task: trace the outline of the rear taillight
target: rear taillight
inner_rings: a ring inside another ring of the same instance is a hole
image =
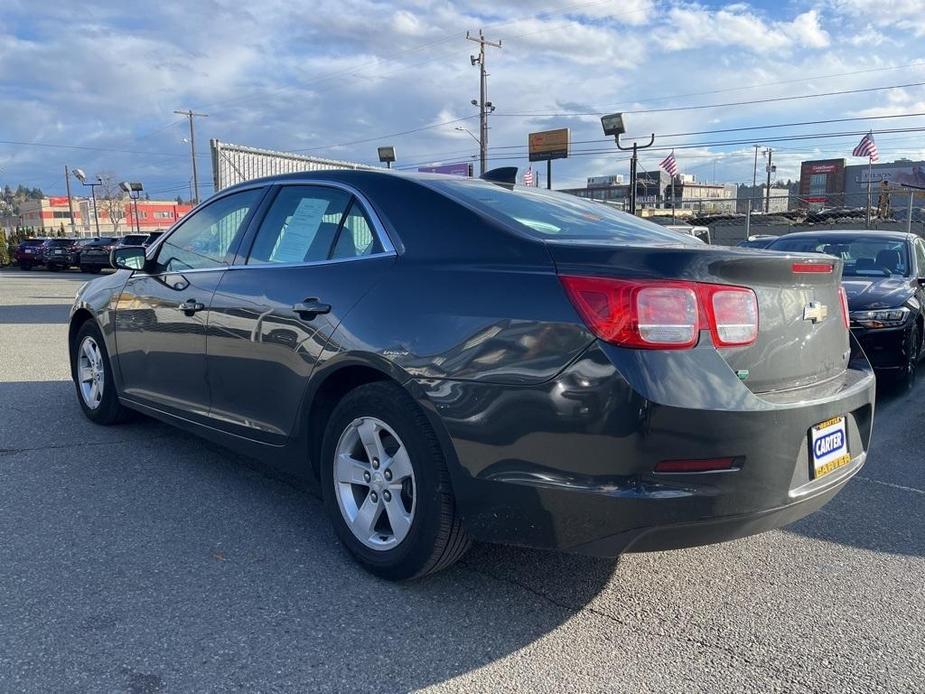
[[[578,276],[560,276],[561,280],[573,304],[589,328],[602,340],[625,347],[656,349],[685,349],[693,347],[697,342],[700,330],[709,329],[717,347],[749,345],[756,340],[758,331],[758,308],[755,293],[749,288],[691,282],[667,280],[631,280]]]
[[[843,287],[839,287],[839,294],[842,313],[843,323],[846,328],[850,328],[849,310],[846,292]]]
[[[708,311],[712,311],[710,323],[714,333],[714,341],[717,346],[738,346],[751,344],[756,340],[758,331],[758,309],[756,294],[750,289],[738,287],[724,287],[713,285],[704,285],[704,293],[709,294],[710,301],[705,303]]]

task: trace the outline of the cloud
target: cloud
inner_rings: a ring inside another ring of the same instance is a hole
[[[815,9],[796,16],[792,21],[768,21],[757,14],[744,4],[734,4],[719,10],[712,10],[699,5],[678,5],[671,8],[667,14],[667,19],[657,33],[657,43],[664,48],[675,51],[696,49],[714,45],[735,47],[755,52],[797,48],[824,48],[830,44],[830,37],[820,24],[820,17]]]
[[[151,4],[140,14],[119,0],[98,0],[82,5],[7,0],[0,21],[0,74],[4,75],[4,139],[78,145],[106,151],[0,145],[4,182],[36,180],[54,192],[61,187],[60,167],[66,163],[144,181],[150,190],[187,185],[189,162],[183,122],[171,111],[189,106],[210,116],[197,122],[201,172],[209,169],[208,138],[281,150],[309,149],[317,155],[374,163],[376,144],[395,144],[402,164],[470,160],[478,145],[452,124],[420,128],[461,118],[461,125],[477,132],[478,69],[468,61],[475,48],[464,33],[481,29],[504,47],[488,50],[489,98],[499,109],[489,122],[493,162],[524,167],[527,132],[567,125],[575,141],[588,140],[571,159],[554,162],[556,182],[581,182],[586,176],[626,172],[625,155],[603,138],[597,116],[505,117],[501,114],[636,109],[714,103],[876,85],[914,73],[884,72],[817,80],[810,76],[863,70],[910,62],[920,52],[912,30],[902,31],[903,23],[915,23],[921,2],[890,4],[894,15],[853,0],[791,4],[746,2],[717,6],[679,0],[545,0],[535,5],[518,0],[314,0],[310,4],[283,0],[204,0],[198,4],[171,0]],[[923,89],[826,99],[628,116],[632,132],[657,132],[661,144],[703,143],[710,137],[667,138],[664,134],[841,116],[846,113],[879,114],[921,108]],[[715,159],[719,178],[751,179],[749,147],[696,147],[678,158],[710,176]],[[890,50],[858,50],[878,43]]]

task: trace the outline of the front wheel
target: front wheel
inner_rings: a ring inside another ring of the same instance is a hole
[[[461,558],[471,544],[456,510],[442,448],[425,415],[405,390],[396,384],[380,382],[360,386],[346,395],[336,407],[327,425],[322,448],[321,475],[325,504],[339,538],[357,561],[373,574],[392,580],[405,580],[441,570]]]
[[[124,421],[127,417],[129,411],[120,404],[112,375],[112,370],[107,350],[100,330],[92,320],[88,320],[80,327],[72,349],[72,371],[79,403],[86,417],[96,424],[109,425]]]
[[[918,365],[921,358],[922,343],[920,326],[917,321],[910,330],[910,334],[904,347],[905,361],[904,365],[898,377],[898,387],[905,389],[911,389],[915,382],[918,369]]]

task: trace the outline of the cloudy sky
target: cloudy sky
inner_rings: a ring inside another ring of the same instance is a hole
[[[478,145],[459,126],[477,132],[478,71],[468,60],[476,46],[464,39],[467,29],[503,42],[501,50],[489,49],[489,97],[497,109],[491,119],[490,154],[493,163],[526,166],[527,132],[557,127],[571,127],[574,157],[553,163],[555,185],[580,185],[587,176],[627,172],[626,158],[602,137],[598,113],[624,110],[630,134],[658,133],[657,146],[676,147],[680,168],[701,180],[750,181],[755,142],[772,145],[780,178],[797,177],[801,159],[849,155],[861,131],[925,127],[924,116],[734,131],[730,129],[830,119],[925,113],[925,86],[879,87],[925,83],[925,15],[921,0],[759,0],[731,4],[677,0],[392,0],[218,0],[134,2],[4,0],[0,6],[0,185],[22,183],[55,193],[64,191],[63,165],[143,181],[153,197],[187,196],[191,173],[185,121],[172,111],[189,107],[209,115],[198,122],[197,141],[203,195],[210,193],[209,139],[370,163],[379,144],[394,144],[402,166],[473,159]],[[886,132],[876,135],[883,160],[925,157],[925,132]],[[642,168],[654,168],[665,152],[652,150],[641,157]],[[868,91],[802,99],[786,98],[851,90]],[[842,137],[780,139],[846,132]]]

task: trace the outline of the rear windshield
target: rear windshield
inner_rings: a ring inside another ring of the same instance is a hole
[[[141,245],[148,237],[147,233],[142,235],[128,235],[123,238],[121,242],[122,245]]]
[[[827,254],[841,258],[844,262],[843,276],[883,277],[888,276],[908,276],[910,272],[906,242],[902,240],[867,237],[802,237],[790,239],[782,238],[776,241],[770,246],[770,250]]]
[[[508,188],[487,182],[474,180],[438,180],[428,179],[425,184],[458,201],[535,237],[547,240],[632,244],[701,245],[699,241],[612,208],[603,203],[590,201],[567,194],[526,187]]]
[[[98,245],[109,245],[115,242],[117,239],[113,237],[102,237],[98,239],[91,242],[87,245],[97,246]]]
[[[61,246],[69,246],[74,242],[70,239],[66,239],[63,238],[59,239],[50,239],[44,244],[50,247]]]
[[[40,239],[27,239],[23,241],[22,240],[21,245],[24,246],[40,246],[44,244],[46,240]]]

